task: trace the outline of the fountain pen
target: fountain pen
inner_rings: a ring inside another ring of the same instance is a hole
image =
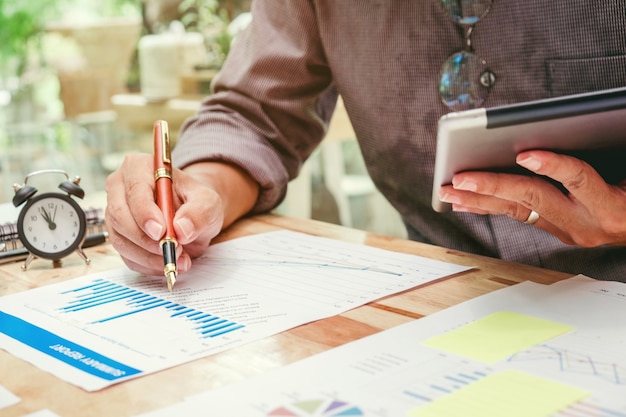
[[[166,221],[166,231],[164,237],[159,241],[163,252],[164,266],[164,274],[166,278],[169,291],[172,292],[177,276],[176,253],[176,247],[178,243],[175,234],[173,224],[174,215],[172,166],[170,148],[170,141],[167,122],[162,120],[157,120],[154,124],[153,134],[154,144],[154,166],[155,192],[155,200],[162,212]]]

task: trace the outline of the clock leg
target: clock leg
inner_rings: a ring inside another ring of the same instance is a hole
[[[90,259],[87,256],[82,249],[83,248],[77,248],[76,251],[80,257],[84,260],[87,265],[91,264],[90,263]]]
[[[30,253],[29,253],[28,257],[22,265],[21,268],[24,271],[26,271],[29,265],[36,257],[34,254]]]

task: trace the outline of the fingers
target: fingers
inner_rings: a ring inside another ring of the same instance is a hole
[[[519,164],[536,173],[550,177],[562,183],[570,193],[570,199],[578,209],[576,214],[584,218],[584,229],[581,233],[572,235],[575,242],[582,246],[596,246],[602,244],[616,244],[623,245],[626,240],[626,221],[623,215],[626,210],[626,178],[621,184],[616,186],[608,184],[590,165],[579,159],[546,151],[530,151],[519,154],[517,159]],[[579,216],[578,223],[583,222]]]
[[[159,258],[161,251],[158,241],[161,231],[156,239],[146,232],[146,223],[153,223],[164,231],[162,216],[154,201],[152,186],[153,182],[149,169],[139,169],[143,167],[151,167],[152,163],[150,155],[131,154],[126,157],[121,167],[109,176],[106,183],[107,203],[105,217],[110,240],[114,248],[120,253],[126,264],[134,270],[154,274],[159,272]],[[140,268],[136,265],[152,265],[152,268]],[[162,264],[160,268],[162,273]]]
[[[154,202],[154,183],[150,170],[140,168],[146,166],[151,166],[150,155],[133,154],[126,157],[120,169],[109,175],[106,182],[107,204],[107,224],[111,227],[114,234],[118,234],[132,241],[138,245],[145,245],[159,239],[164,231],[162,215],[158,207]],[[156,232],[149,233],[149,229],[161,229]]]
[[[553,207],[545,207],[541,201],[548,200],[554,202],[554,206],[562,207],[569,204],[568,198],[561,193],[556,187],[549,183],[536,177],[482,172],[468,172],[454,176],[452,186],[443,187],[441,196],[442,200],[453,204],[453,208],[457,211],[469,211],[481,214],[487,213],[496,214],[503,214],[522,222],[526,221],[531,211],[534,210],[542,214],[556,211]]]
[[[586,205],[596,205],[598,200],[598,195],[603,195],[603,192],[608,190],[609,186],[597,172],[589,165],[583,161],[576,158],[545,151],[530,151],[521,153],[517,156],[516,163],[535,173],[549,177],[561,183],[569,192],[574,197],[582,202]]]
[[[441,190],[447,195],[442,198],[453,201],[453,210],[481,214],[505,215],[519,221],[542,229],[554,235],[566,244],[575,244],[567,227],[569,223],[565,215],[573,212],[578,208],[570,207],[571,203],[568,199],[558,188],[546,181],[536,177],[478,172],[459,174],[453,181],[453,185],[445,187]],[[578,224],[571,227],[578,228]],[[547,205],[544,201],[551,202]]]
[[[154,179],[152,169],[152,156],[147,154],[131,154],[126,157],[122,166],[108,177],[106,186],[107,194],[106,223],[112,245],[119,252],[127,266],[133,270],[146,274],[159,275],[163,273],[163,256],[159,242],[165,232],[165,220],[161,211],[154,201]],[[214,237],[220,232],[223,225],[223,204],[217,193],[209,186],[198,182],[191,175],[174,168],[174,203],[176,210],[174,221],[174,226],[178,242],[177,252],[179,272],[186,272],[191,265],[191,258],[201,255]]]
[[[224,210],[222,200],[212,187],[200,183],[193,177],[179,170],[174,171],[175,182],[174,191],[176,198],[180,200],[180,205],[175,213],[174,226],[177,237],[179,243],[185,246],[185,251],[193,258],[201,255],[214,237],[218,235],[222,229],[224,220]]]
[[[533,225],[551,233],[567,244],[574,244],[585,247],[592,247],[605,244],[620,244],[626,240],[626,223],[622,215],[626,210],[626,180],[620,187],[607,184],[597,172],[588,164],[575,158],[546,151],[529,151],[518,154],[518,163],[538,175],[534,176],[504,174],[485,172],[468,172],[457,174],[450,185],[442,188],[440,195],[441,200],[452,204],[454,210],[483,214],[503,214],[522,222],[528,223],[536,217],[530,215],[534,211],[540,216]],[[560,183],[567,191],[563,192],[554,182]]]

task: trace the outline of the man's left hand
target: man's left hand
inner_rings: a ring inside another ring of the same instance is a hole
[[[555,235],[564,243],[588,247],[593,247],[606,244],[613,245],[626,245],[626,179],[618,185],[609,185],[588,163],[575,158],[546,151],[533,150],[519,153],[516,160],[517,164],[540,176],[530,176],[483,172],[466,172],[455,175],[451,185],[443,187],[439,195],[442,201],[451,203],[454,211],[482,214],[506,215],[522,222],[528,222]],[[541,176],[550,178],[562,184],[567,191],[566,193]],[[540,217],[535,221],[536,216],[533,211]]]

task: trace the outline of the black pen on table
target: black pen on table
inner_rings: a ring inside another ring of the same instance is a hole
[[[160,243],[163,252],[164,266],[164,274],[166,278],[169,291],[172,292],[177,276],[176,253],[175,249],[178,244],[174,230],[173,223],[174,216],[172,166],[171,162],[170,141],[167,122],[162,120],[157,120],[154,124],[153,132],[154,146],[154,164],[155,194],[156,202],[165,217],[166,223],[166,232]]]

